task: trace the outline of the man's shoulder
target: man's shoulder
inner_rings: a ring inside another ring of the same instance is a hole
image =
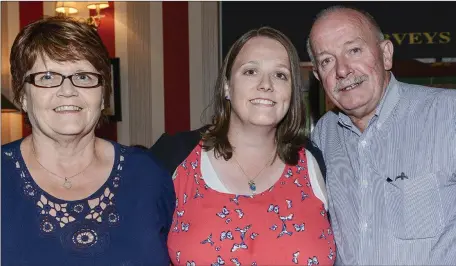
[[[443,99],[452,100],[456,99],[456,90],[442,87],[434,87],[422,85],[407,83],[402,82],[398,82],[400,94],[404,97],[411,99],[416,100],[437,99],[435,100]]]
[[[329,127],[337,126],[339,120],[339,116],[337,112],[335,111],[329,111],[325,113],[318,121],[315,128],[318,130],[316,131],[321,131]]]
[[[331,139],[332,139],[334,134],[337,130],[339,118],[338,114],[334,111],[329,111],[322,116],[318,121],[313,130],[311,134],[311,139],[314,144],[322,151],[325,147],[325,143]]]
[[[428,115],[438,113],[448,113],[448,117],[453,117],[456,110],[456,89],[451,89],[434,87],[411,84],[400,82],[399,92],[402,103],[409,107],[407,113],[412,114],[420,113]]]

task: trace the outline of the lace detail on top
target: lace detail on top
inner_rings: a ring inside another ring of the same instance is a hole
[[[33,180],[25,164],[19,149],[3,152],[10,160],[12,160],[21,179],[21,189],[24,194],[29,200],[33,201],[38,209],[38,224],[41,234],[46,237],[57,237],[65,249],[79,253],[91,253],[93,254],[101,252],[109,247],[110,239],[108,228],[119,224],[121,218],[116,209],[115,202],[115,195],[121,183],[124,160],[124,154],[127,149],[123,146],[113,144],[115,152],[115,156],[114,165],[107,181],[94,194],[83,200],[71,201],[62,200],[54,197],[42,190]]]

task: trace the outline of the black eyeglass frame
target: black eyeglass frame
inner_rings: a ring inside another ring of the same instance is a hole
[[[31,84],[36,87],[43,88],[55,88],[60,86],[63,84],[64,80],[68,78],[74,87],[83,88],[87,89],[99,87],[99,86],[103,85],[103,77],[101,74],[90,72],[80,72],[70,75],[66,76],[62,74],[56,72],[48,71],[43,71],[45,72],[40,72],[29,74],[29,75],[25,77],[25,82]],[[55,74],[62,77],[61,83],[58,85],[49,86],[45,86],[37,85],[35,82],[35,76],[40,74]],[[81,74],[89,74],[94,75],[98,77],[98,82],[96,85],[90,86],[79,86],[75,84],[74,83],[72,79],[73,76],[83,75]]]

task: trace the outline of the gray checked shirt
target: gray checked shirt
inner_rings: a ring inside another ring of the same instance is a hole
[[[402,83],[397,81],[391,73],[391,79],[386,92],[367,128],[362,134],[345,114],[328,112],[318,122],[312,134],[312,140],[322,151],[327,169],[327,188],[332,226],[337,246],[337,265],[456,265],[456,90],[446,90]]]

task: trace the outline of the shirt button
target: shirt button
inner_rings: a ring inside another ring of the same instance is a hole
[[[361,229],[362,231],[366,231],[368,227],[368,223],[367,222],[363,222],[361,225]]]
[[[360,143],[363,148],[367,145],[367,141],[366,140],[362,140]]]
[[[365,188],[369,187],[368,186],[368,181],[365,179],[364,178],[361,182],[361,185]]]

